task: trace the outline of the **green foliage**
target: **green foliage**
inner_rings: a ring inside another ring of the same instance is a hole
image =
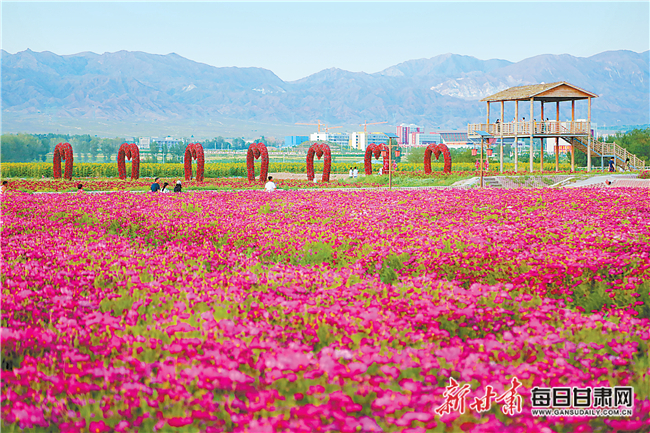
[[[326,262],[331,262],[333,258],[334,252],[334,248],[329,244],[318,241],[306,244],[303,250],[304,255],[300,261],[300,265],[309,265],[320,264]]]
[[[477,157],[471,155],[471,149],[449,149],[452,161],[452,163],[474,163]],[[425,151],[426,147],[420,147],[418,148],[413,148],[409,151],[408,156],[406,162],[414,164],[423,164]],[[443,157],[441,154],[438,160],[432,154],[432,162],[439,161],[441,164],[443,161]]]
[[[118,298],[112,299],[104,298],[100,303],[99,307],[100,311],[105,313],[110,312],[112,316],[117,317],[121,317],[124,313],[124,312],[129,310],[135,302],[136,300],[128,295],[124,294]]]
[[[49,151],[49,141],[42,141],[33,135],[25,134],[3,134],[1,137],[1,153],[2,161],[10,162],[42,160]]]
[[[416,164],[422,164],[424,159],[425,150],[424,146],[419,148],[413,148],[409,151],[406,162]]]
[[[388,284],[392,284],[399,280],[399,276],[397,272],[403,268],[405,263],[410,257],[408,253],[403,253],[399,255],[391,254],[386,257],[383,262],[382,267],[379,272],[380,278],[383,283]]]
[[[258,214],[262,215],[265,214],[269,214],[277,212],[277,209],[272,209],[270,203],[267,203],[263,205],[258,209]]]
[[[609,143],[614,142],[626,149],[633,154],[647,162],[650,161],[650,128],[646,128],[644,129],[634,129],[625,133],[618,133],[608,136],[605,142]]]
[[[188,203],[182,202],[182,207],[184,211],[192,213],[201,213],[203,212],[203,208],[199,206],[192,203]]]

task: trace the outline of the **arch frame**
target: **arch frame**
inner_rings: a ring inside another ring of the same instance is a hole
[[[436,144],[432,143],[427,146],[425,151],[424,158],[424,170],[425,174],[432,174],[431,163],[431,159],[432,154],[436,157],[437,161],[442,153],[444,162],[443,173],[451,173],[452,163],[451,155],[449,150],[447,146],[443,143]]]
[[[138,146],[134,143],[128,143],[124,142],[120,147],[118,151],[117,161],[118,167],[118,174],[120,179],[125,180],[126,178],[126,164],[125,159],[132,160],[131,180],[135,180],[139,179],[140,155]]]
[[[65,169],[63,177],[68,180],[72,180],[73,166],[74,162],[73,151],[71,144],[67,142],[57,144],[54,150],[53,161],[53,176],[56,180],[61,178],[61,160],[65,160]]]
[[[308,151],[306,159],[307,177],[309,181],[313,181],[315,177],[314,166],[314,155],[319,159],[324,156],[324,167],[321,182],[330,182],[331,166],[332,159],[331,154],[331,150],[329,146],[326,142],[316,142],[311,145]]]
[[[268,176],[269,160],[268,151],[266,145],[262,142],[257,142],[250,144],[247,153],[247,176],[249,182],[253,182],[256,180],[254,163],[254,159],[261,159],[260,181],[265,182]]]
[[[375,159],[379,159],[383,152],[388,152],[388,147],[384,144],[378,145],[380,144],[372,143],[366,147],[364,159],[364,170],[366,175],[369,176],[373,174],[372,165],[372,156],[374,155]],[[389,172],[389,162],[388,158],[385,153],[383,156],[383,163],[382,172],[385,174]]]
[[[184,168],[185,180],[188,181],[192,178],[192,161],[193,159],[197,161],[196,181],[201,183],[204,179],[204,151],[203,146],[199,143],[189,143],[186,148],[184,158]]]

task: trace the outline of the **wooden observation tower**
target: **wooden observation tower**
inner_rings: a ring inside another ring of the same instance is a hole
[[[541,139],[541,167],[543,167],[545,140],[555,138],[555,170],[559,172],[559,140],[563,139],[570,144],[571,160],[571,170],[575,172],[575,148],[587,154],[587,171],[591,171],[591,157],[614,158],[617,166],[623,167],[628,157],[630,168],[637,169],[644,166],[644,161],[614,143],[603,143],[594,139],[591,127],[591,103],[598,95],[565,82],[546,83],[509,88],[481,100],[487,102],[487,118],[485,124],[468,124],[468,134],[471,138],[489,135],[496,140],[500,139],[500,168],[503,173],[503,139],[514,139],[515,171],[518,167],[517,138],[530,138],[530,172],[533,172],[533,143],[536,138]],[[587,120],[575,120],[576,101],[587,101]],[[560,103],[571,101],[571,121],[560,121]],[[504,122],[504,102],[515,102],[514,121]],[[490,121],[490,107],[493,102],[500,102],[500,115],[498,123]],[[555,103],[555,120],[546,120],[544,107],[549,103]],[[529,110],[519,112],[519,105],[521,101],[530,103]],[[535,102],[539,102],[539,111],[535,111]]]

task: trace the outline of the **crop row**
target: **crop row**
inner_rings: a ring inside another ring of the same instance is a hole
[[[53,178],[53,165],[49,163],[2,163],[1,166],[3,178]],[[73,177],[118,177],[118,170],[117,163],[74,163]],[[246,162],[233,162],[231,163],[206,163],[204,175],[207,178],[230,177],[247,177]],[[179,163],[156,164],[150,163],[140,163],[140,177],[184,177],[184,165]],[[306,163],[284,163],[271,161],[269,168],[269,174],[284,172],[291,173],[306,173]],[[423,164],[405,163],[399,163],[397,167],[399,172],[417,172],[423,170]],[[340,174],[347,174],[353,163],[333,163],[330,172]],[[452,167],[453,171],[476,171],[475,164],[467,163],[455,163]],[[443,162],[432,162],[432,172],[443,172]],[[505,163],[504,170],[510,172],[514,170],[514,163]],[[314,166],[317,173],[322,172],[323,164],[316,161]],[[563,171],[570,171],[570,166],[562,163],[559,168]],[[131,164],[126,164],[127,176],[131,176]],[[356,164],[360,172],[363,172],[363,163]],[[256,166],[256,173],[259,177],[259,161]],[[498,165],[492,164],[491,170],[498,169]],[[373,169],[378,170],[379,165]],[[521,169],[526,168],[520,165]]]

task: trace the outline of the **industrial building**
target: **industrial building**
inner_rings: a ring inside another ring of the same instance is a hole
[[[306,141],[307,141],[311,140],[309,136],[285,136],[285,142],[284,147],[289,147],[287,148],[295,147],[301,144]]]

